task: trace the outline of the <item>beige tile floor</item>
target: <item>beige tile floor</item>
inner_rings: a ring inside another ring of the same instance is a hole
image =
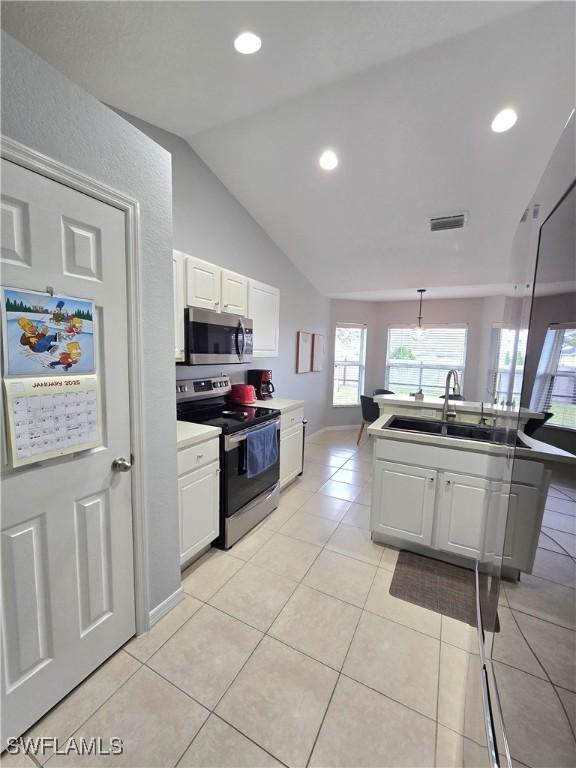
[[[494,636],[492,656],[497,677],[506,728],[512,755],[518,763],[537,768],[576,766],[576,535],[569,532],[576,525],[576,478],[573,482],[553,480],[547,500],[542,530],[532,575],[522,575],[519,583],[504,582],[502,600],[508,604],[499,608],[501,631]]]
[[[31,729],[34,736],[120,736],[126,745],[124,755],[112,758],[43,757],[49,765],[188,766],[222,768],[237,766],[331,766],[376,768],[382,766],[486,766],[481,714],[468,704],[479,700],[475,631],[462,623],[392,597],[388,591],[398,552],[372,543],[368,529],[372,451],[366,438],[357,451],[353,431],[334,431],[307,443],[305,475],[283,493],[279,508],[229,552],[212,550],[183,574],[184,600],[140,639],[135,638]],[[527,737],[511,745],[515,764],[533,767],[574,765],[576,686],[574,682],[574,584],[569,521],[561,520],[560,528],[543,528],[536,575],[505,586],[501,601],[501,633],[495,636],[494,655],[504,684],[508,679],[523,691],[522,706],[502,692],[506,718]],[[554,486],[546,523],[554,523],[554,515],[574,517],[574,496],[568,487]],[[38,765],[38,761],[20,756],[3,759],[5,767]]]

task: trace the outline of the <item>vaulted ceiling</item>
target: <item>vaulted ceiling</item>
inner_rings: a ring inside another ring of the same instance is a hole
[[[5,2],[2,7],[4,28],[103,101],[182,136],[317,288],[327,295],[363,299],[413,297],[416,287],[429,287],[431,295],[485,295],[506,291],[504,269],[514,231],[574,104],[574,7],[573,3],[439,2],[143,2]],[[263,38],[263,49],[255,56],[239,56],[231,47],[235,35],[250,28]],[[467,225],[460,231],[429,233],[429,217],[466,211]],[[519,122],[508,133],[496,134],[489,129],[493,117],[503,106],[514,106]],[[341,164],[332,174],[319,170],[317,156],[327,145],[337,150]]]

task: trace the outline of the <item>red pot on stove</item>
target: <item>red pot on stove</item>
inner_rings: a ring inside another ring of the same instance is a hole
[[[255,387],[253,385],[245,384],[232,384],[229,396],[232,403],[237,404],[252,404],[256,403]]]

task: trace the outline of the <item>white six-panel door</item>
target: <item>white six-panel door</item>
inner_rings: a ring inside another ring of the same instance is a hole
[[[116,457],[130,458],[130,437],[125,236],[125,217],[121,211],[21,167],[2,160],[2,242],[1,261],[3,285],[43,291],[50,285],[57,293],[96,301],[97,361],[103,420],[103,445],[99,448],[14,470],[7,468],[5,443],[3,439],[2,472],[2,721],[2,744],[9,737],[18,736],[135,633],[131,491],[130,473],[113,473],[111,464]]]

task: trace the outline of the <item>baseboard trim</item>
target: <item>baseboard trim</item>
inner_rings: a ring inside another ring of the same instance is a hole
[[[178,589],[158,605],[149,612],[149,618],[150,628],[174,608],[179,603],[184,599],[185,594],[181,586]]]
[[[313,439],[319,436],[325,432],[326,428],[321,428],[315,432],[308,435],[307,433],[305,440],[308,441],[313,441]]]
[[[359,425],[357,422],[356,424],[336,426],[330,426],[324,427],[311,434],[306,436],[306,441],[312,442],[321,435],[326,432],[334,431],[359,430]]]

